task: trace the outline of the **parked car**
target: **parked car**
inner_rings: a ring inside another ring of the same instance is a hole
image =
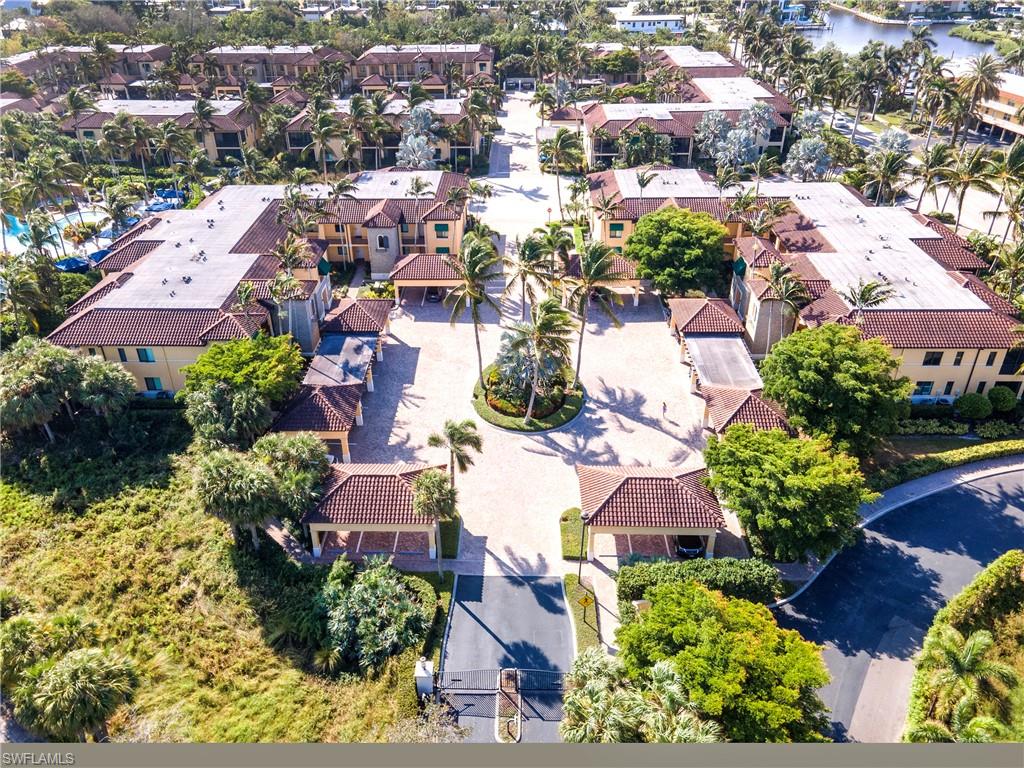
[[[677,556],[684,559],[695,559],[704,556],[706,545],[705,537],[689,535],[677,535],[675,538],[675,547]]]
[[[442,295],[440,289],[436,288],[428,288],[426,294],[426,301],[433,303],[439,303],[442,299]]]

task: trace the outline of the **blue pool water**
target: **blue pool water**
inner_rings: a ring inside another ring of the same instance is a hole
[[[82,221],[91,222],[104,220],[105,216],[100,210],[83,210],[80,219],[78,211],[71,213],[56,219],[55,226],[52,230],[56,235],[59,243],[63,241],[66,249],[69,254],[75,249],[74,244],[63,239],[63,230],[68,224]],[[17,238],[27,231],[27,225],[9,214],[3,214],[0,224],[2,227],[7,249],[10,253],[17,254],[23,252],[26,248]],[[58,245],[57,251],[62,256],[64,250]]]

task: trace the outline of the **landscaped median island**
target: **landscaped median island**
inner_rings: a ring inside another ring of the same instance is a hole
[[[1024,644],[1020,641],[1024,627],[1024,550],[1009,550],[988,566],[967,587],[936,614],[917,659],[904,737],[905,741],[930,742],[1024,741]]]
[[[600,645],[596,598],[593,591],[585,585],[581,584],[577,574],[567,574],[564,578],[564,586],[572,617],[576,638],[577,652],[581,653],[588,648]]]
[[[1005,457],[1019,454],[1024,455],[1024,439],[998,440],[959,447],[954,445],[962,445],[963,441],[957,438],[945,438],[940,446],[946,449],[909,458],[866,475],[868,484],[873,490],[883,491],[909,481],[923,477],[940,471],[980,461]],[[905,440],[899,444],[905,448],[913,441]],[[935,439],[927,442],[934,446]]]
[[[576,561],[585,558],[584,528],[580,508],[574,507],[564,511],[559,518],[563,560]]]
[[[575,389],[564,387],[567,377],[571,382],[571,370],[559,374],[560,387],[557,381],[552,381],[552,390],[549,396],[536,398],[539,404],[535,406],[535,413],[529,420],[525,421],[526,401],[529,396],[528,392],[521,396],[507,397],[513,393],[510,389],[502,387],[497,366],[492,365],[484,370],[484,376],[489,385],[486,397],[478,380],[474,388],[473,405],[480,418],[497,427],[519,432],[539,432],[558,428],[565,425],[577,416],[583,408],[585,397],[582,385]]]

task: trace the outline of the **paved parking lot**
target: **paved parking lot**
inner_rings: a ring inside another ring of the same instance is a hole
[[[392,322],[392,333],[375,376],[376,391],[364,395],[365,424],[352,432],[352,455],[355,462],[446,462],[446,452],[426,447],[427,437],[449,418],[475,418],[484,437],[484,447],[473,468],[456,478],[464,524],[461,555],[455,566],[460,573],[538,575],[562,575],[558,514],[580,502],[574,464],[700,465],[704,437],[700,426],[703,402],[689,393],[686,369],[679,362],[678,346],[670,334],[655,296],[643,296],[639,307],[625,306],[618,310],[624,326],[615,329],[605,319],[589,324],[584,342],[582,379],[588,395],[585,409],[572,424],[548,434],[530,435],[506,432],[478,420],[470,400],[478,369],[472,327],[468,320],[450,326],[446,307],[435,304],[422,305],[412,292],[401,316]],[[492,314],[481,336],[486,366],[493,358],[503,331]]]

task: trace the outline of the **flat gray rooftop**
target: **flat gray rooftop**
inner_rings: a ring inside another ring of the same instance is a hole
[[[378,337],[371,335],[327,334],[322,337],[302,383],[312,386],[327,386],[354,385],[364,382],[372,362]]]
[[[742,338],[738,336],[699,335],[686,337],[685,342],[688,355],[696,370],[701,386],[716,386],[755,390],[763,388],[763,383],[759,374],[751,359],[749,352]]]
[[[116,113],[125,113],[135,116],[157,116],[176,117],[193,113],[193,101],[187,100],[149,100],[97,99],[96,104],[97,112]],[[241,105],[241,100],[209,100],[216,115],[228,114]]]

